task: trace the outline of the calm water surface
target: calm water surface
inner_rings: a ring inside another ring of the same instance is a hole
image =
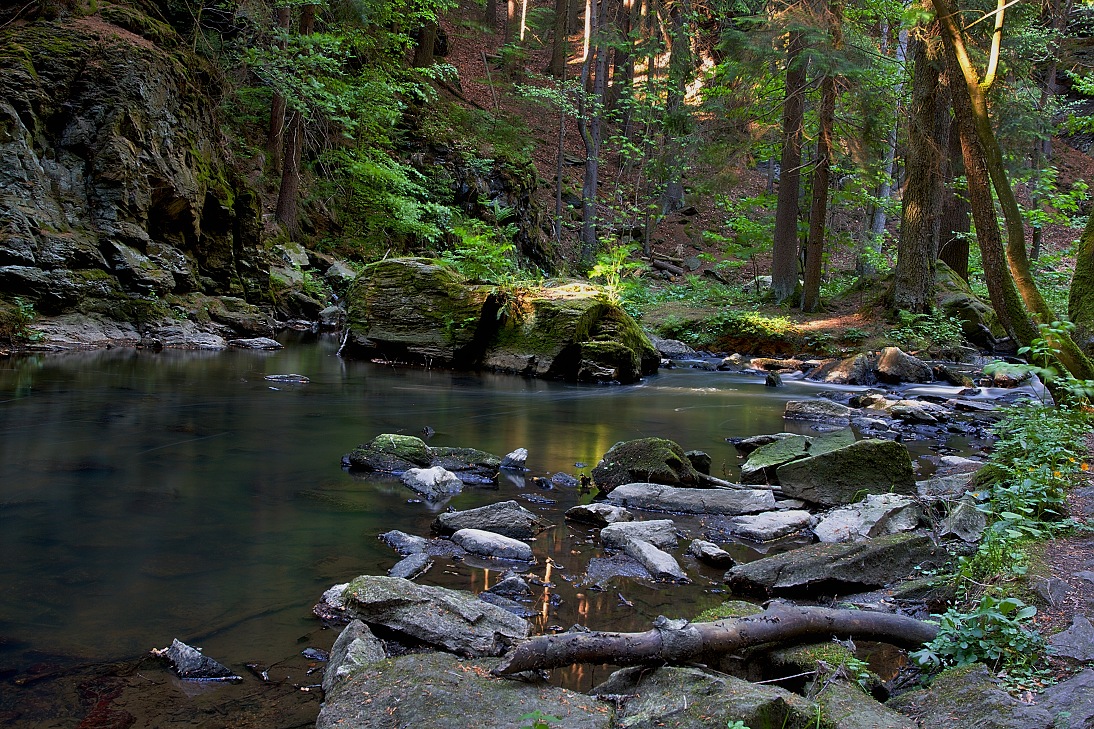
[[[500,454],[528,447],[531,475],[580,471],[579,462],[592,466],[615,441],[658,435],[711,454],[716,474],[736,475],[736,452],[724,439],[788,429],[781,416],[785,400],[817,396],[818,387],[795,381],[775,393],[756,376],[673,369],[629,387],[578,386],[497,375],[402,369],[339,359],[335,340],[326,338],[271,353],[113,350],[6,360],[0,366],[0,669],[14,675],[41,661],[104,661],[136,656],[177,638],[203,646],[206,653],[241,671],[245,661],[271,662],[296,651],[297,638],[317,629],[309,609],[325,588],[363,573],[385,573],[397,557],[375,537],[391,528],[424,535],[440,506],[410,502],[411,492],[392,479],[360,479],[341,470],[340,456],[381,432],[418,434],[427,426],[435,430],[430,444],[474,447]],[[514,497],[558,526],[535,541],[542,578],[547,555],[558,563],[540,600],[555,592],[556,606],[543,609],[538,628],[582,622],[596,628],[638,629],[658,614],[689,615],[720,600],[717,572],[686,565],[697,581],[687,588],[629,583],[622,589],[634,607],[622,603],[616,584],[601,592],[582,584],[586,562],[601,553],[587,531],[564,524],[560,512],[590,497],[569,489],[541,490],[529,480],[509,479],[496,491],[469,490],[449,503],[458,510]],[[481,591],[499,572],[467,563],[440,563],[421,581]],[[310,384],[266,382],[265,374],[303,373]],[[704,524],[693,521],[682,525],[698,537]]]

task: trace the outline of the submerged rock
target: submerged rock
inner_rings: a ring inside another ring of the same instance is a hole
[[[217,661],[204,655],[198,650],[174,638],[169,647],[162,649],[153,649],[153,655],[167,659],[180,678],[207,681],[224,681],[237,682],[242,680],[241,676],[235,674],[225,666]]]
[[[423,552],[418,552],[405,557],[388,570],[388,576],[398,578],[408,579],[413,579],[427,571],[433,564],[433,559],[427,554]]]

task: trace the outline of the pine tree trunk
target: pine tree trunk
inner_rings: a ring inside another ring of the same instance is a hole
[[[602,111],[606,64],[599,35],[598,0],[587,0],[586,11],[587,45],[589,49],[582,67],[582,89],[592,88],[591,94],[582,93],[579,109],[579,121],[578,126],[586,154],[582,196],[581,265],[586,266],[591,265],[599,245],[597,234],[597,216],[596,205],[598,194],[599,154],[601,141]]]
[[[798,285],[798,236],[799,192],[806,78],[806,61],[803,56],[804,42],[800,32],[790,32],[788,41],[784,103],[782,125],[783,145],[781,159],[781,171],[777,203],[772,260],[772,288],[777,302],[781,303],[793,295]]]
[[[300,192],[304,129],[304,114],[299,110],[293,110],[287,123],[282,175],[276,210],[276,217],[291,239],[295,239],[299,234],[299,198]],[[316,5],[307,5],[303,7],[299,28],[300,35],[310,35],[313,31]]]
[[[827,75],[822,81],[822,95],[818,122],[817,163],[813,174],[809,228],[807,243],[801,309],[806,312],[813,312],[819,307],[824,245],[832,152],[832,140],[836,94],[835,78]]]
[[[670,26],[668,32],[671,41],[668,66],[669,78],[666,104],[664,141],[666,178],[661,208],[663,214],[683,208],[684,197],[683,174],[686,138],[690,131],[690,115],[684,103],[687,83],[691,68],[691,40],[685,25],[685,9],[682,0],[676,0],[669,9]]]
[[[936,32],[933,37],[925,37],[915,42],[912,96],[909,111],[909,134],[901,228],[891,299],[893,308],[916,313],[929,313],[933,308],[933,296],[938,224],[942,189],[942,161],[936,125],[938,114],[937,103],[944,95],[938,67],[934,63],[940,50]]]
[[[438,26],[437,21],[427,23],[421,27],[416,35],[416,44],[412,62],[412,66],[416,68],[424,68],[434,65],[434,48],[436,41]]]

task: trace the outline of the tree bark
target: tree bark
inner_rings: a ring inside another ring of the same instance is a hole
[[[772,288],[777,302],[781,303],[793,295],[798,283],[798,227],[800,174],[804,111],[804,97],[806,82],[806,61],[803,56],[804,44],[801,32],[790,32],[788,40],[785,91],[782,124],[783,145],[781,159],[781,170],[777,203],[772,260]]]
[[[969,120],[981,145],[988,173],[1002,209],[1007,231],[1006,256],[1015,285],[1027,308],[1045,323],[1056,322],[1057,317],[1042,296],[1033,278],[1025,245],[1024,225],[1018,204],[1008,180],[1001,150],[993,130],[987,108],[986,89],[994,75],[994,61],[997,56],[998,39],[1002,30],[1003,0],[998,9],[996,32],[985,80],[982,84],[968,55],[951,0],[932,0],[938,15],[949,60],[964,79],[969,101]],[[1094,379],[1094,365],[1065,333],[1052,337],[1050,343],[1064,367],[1077,379]],[[955,88],[954,96],[964,96]]]
[[[587,0],[586,9],[586,53],[582,68],[582,88],[579,98],[578,129],[585,149],[585,171],[582,190],[581,265],[586,266],[591,264],[598,248],[596,203],[598,194],[599,154],[601,143],[603,102],[606,67],[606,60],[599,35],[598,0]],[[587,92],[591,81],[592,93]]]
[[[273,176],[281,173],[285,124],[287,105],[284,95],[275,90],[271,103],[270,121],[267,142],[267,156],[269,171]],[[291,23],[291,11],[289,6],[285,5],[275,8],[275,17],[277,26],[282,33],[287,33]],[[288,46],[284,39],[276,44],[283,52]]]
[[[569,37],[567,31],[567,21],[570,1],[576,4],[577,0],[555,0],[555,14],[553,30],[552,52],[547,71],[551,75],[557,78],[563,78],[566,62],[569,51]]]
[[[434,48],[436,41],[438,26],[437,21],[432,21],[427,23],[421,27],[416,35],[416,44],[412,62],[412,66],[416,68],[425,68],[434,64]]]
[[[895,309],[918,313],[929,313],[933,308],[934,279],[942,188],[942,159],[938,125],[939,112],[938,105],[945,97],[936,60],[940,51],[936,30],[916,41],[914,53],[914,72],[909,117],[909,128],[905,191],[903,197],[901,227],[892,293],[892,305]]]
[[[939,221],[939,250],[938,259],[947,265],[967,282],[969,278],[969,258],[970,248],[968,236],[970,232],[970,215],[971,211],[968,200],[958,195],[954,189],[955,179],[964,173],[961,164],[961,148],[957,123],[951,123],[948,137],[947,152],[944,159],[942,205]]]
[[[669,28],[670,48],[668,66],[668,84],[664,128],[664,140],[666,179],[661,204],[662,214],[683,208],[684,197],[683,174],[685,140],[690,131],[690,115],[684,103],[687,83],[691,70],[691,38],[687,28],[684,0],[675,0],[669,8]]]
[[[287,125],[281,184],[276,209],[276,217],[291,239],[295,239],[299,234],[299,196],[300,192],[304,129],[304,115],[301,110],[295,109],[291,112]],[[315,5],[304,5],[298,29],[301,35],[309,35],[314,31]]]
[[[776,604],[758,615],[709,623],[690,623],[659,618],[652,630],[640,633],[591,632],[539,636],[516,646],[492,673],[501,676],[532,670],[555,668],[580,663],[631,665],[653,663],[684,663],[714,654],[733,653],[749,647],[767,644],[792,643],[836,637],[885,642],[904,648],[917,648],[937,636],[938,625],[894,614],[863,611],[791,606]]]
[[[1076,325],[1075,339],[1082,344],[1083,348],[1089,353],[1094,335],[1094,214],[1092,214],[1078,243],[1076,254],[1075,268],[1070,290],[1068,310],[1070,320]]]

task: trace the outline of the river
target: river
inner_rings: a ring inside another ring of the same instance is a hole
[[[514,498],[558,526],[535,541],[541,579],[548,555],[558,566],[540,595],[538,629],[582,623],[594,628],[639,629],[659,613],[683,617],[723,600],[718,571],[687,565],[696,581],[687,587],[618,581],[602,591],[582,582],[586,562],[601,553],[590,531],[563,523],[562,511],[592,497],[572,489],[542,490],[530,476],[588,471],[615,441],[658,435],[711,454],[714,474],[734,478],[738,457],[726,438],[810,427],[782,421],[784,401],[818,396],[821,386],[792,380],[777,391],[764,387],[762,377],[691,369],[666,370],[632,387],[573,385],[483,373],[456,373],[342,360],[334,338],[322,337],[273,352],[112,350],[26,356],[3,361],[0,371],[0,555],[0,723],[27,726],[76,726],[94,700],[49,698],[51,691],[73,690],[57,678],[91,666],[130,661],[179,637],[246,675],[244,663],[272,666],[310,645],[329,647],[332,631],[321,631],[309,610],[326,588],[362,573],[385,573],[398,557],[375,537],[390,528],[426,535],[438,509],[463,508]],[[421,434],[428,426],[431,445],[470,446],[502,455],[520,446],[529,450],[529,479],[504,478],[499,490],[469,490],[441,506],[421,503],[395,479],[361,479],[341,469],[340,456],[379,433]],[[421,581],[478,591],[497,579],[498,571],[454,562],[438,564]],[[154,676],[147,680],[186,703],[195,691]],[[305,374],[307,385],[266,381],[266,374]],[[132,725],[173,726],[173,721],[149,722],[159,696]],[[302,674],[293,679],[292,689],[319,682]],[[759,553],[739,544],[734,555],[746,560]],[[180,725],[193,723],[193,716],[177,708]],[[683,524],[697,537],[704,525],[693,521]],[[224,726],[247,725],[242,719],[224,719]],[[929,454],[929,444],[917,444],[915,454]]]

